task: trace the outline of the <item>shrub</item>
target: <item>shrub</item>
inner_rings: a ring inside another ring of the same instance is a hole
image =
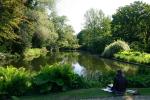
[[[105,47],[105,48],[102,54],[103,57],[111,57],[116,53],[122,50],[130,50],[130,48],[126,42],[119,40],[116,41]]]
[[[85,77],[80,76],[74,73],[70,65],[62,65],[57,64],[50,66],[48,65],[42,68],[39,72],[33,73],[34,72],[31,73],[23,68],[20,68],[18,69],[11,66],[6,68],[2,67],[0,67],[0,95],[1,95],[0,99],[1,99],[3,94],[10,96],[20,96],[28,92],[32,93],[34,90],[37,94],[38,93],[57,92],[64,91],[72,89],[84,88],[91,87],[103,87],[107,85],[108,84],[112,83],[115,73],[114,71],[107,73],[94,73],[94,75]],[[127,74],[126,77],[128,80],[128,87],[137,88],[137,87],[141,88],[146,87],[150,87],[150,75],[149,70],[140,68],[138,74],[133,76]]]
[[[1,45],[0,43],[1,47],[0,45],[0,52],[4,52],[2,53],[7,52],[7,49],[5,45]]]
[[[112,37],[110,36],[103,36],[101,37],[100,37],[92,41],[91,44],[90,48],[89,48],[91,52],[96,53],[102,53],[104,50],[106,45],[110,44],[112,41]]]
[[[93,39],[87,43],[82,44],[81,48],[79,48],[85,51],[88,51],[92,53],[102,53],[104,50],[106,45],[110,44],[112,41],[113,40],[111,36],[101,36],[99,37],[98,37],[94,39]]]
[[[150,74],[148,75],[139,75],[131,76],[127,77],[128,83],[128,87],[131,88],[149,88],[150,86]]]
[[[2,67],[0,67],[0,94],[14,95],[19,96],[25,93],[28,89],[31,83],[30,82],[30,72],[26,71],[24,68],[20,68],[18,69],[11,66],[10,66],[6,68]]]
[[[37,48],[31,49],[26,49],[24,53],[24,59],[28,61],[33,60],[31,59],[37,58],[43,55],[46,55],[47,53],[47,49],[43,47],[42,49]]]
[[[115,58],[130,62],[134,62],[144,64],[148,64],[149,66],[150,62],[150,54],[146,53],[143,53],[135,51],[123,51],[116,53],[114,56]]]
[[[33,78],[33,88],[36,92],[37,91],[41,93],[44,93],[52,91],[58,92],[56,91],[64,91],[70,89],[74,89],[81,88],[85,86],[84,79],[78,75],[73,72],[71,68],[71,66],[67,65],[59,65],[58,64],[50,66],[48,65],[42,68],[40,72]]]

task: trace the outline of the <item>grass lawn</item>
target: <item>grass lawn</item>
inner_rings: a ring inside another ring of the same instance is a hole
[[[100,88],[91,88],[89,89],[82,89],[69,91],[65,92],[55,93],[43,95],[28,96],[20,97],[19,100],[68,100],[77,99],[81,99],[96,98],[107,97],[116,96],[114,95],[113,94],[102,91]],[[150,88],[138,88],[140,89],[136,89],[139,91],[140,95],[150,95]],[[128,95],[130,95],[129,93]]]

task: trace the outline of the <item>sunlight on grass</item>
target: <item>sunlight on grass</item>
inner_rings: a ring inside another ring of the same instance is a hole
[[[120,52],[116,54],[114,54],[114,56],[115,58],[130,62],[134,62],[142,64],[148,64],[149,66],[150,62],[150,54],[146,53],[143,53],[135,51],[124,51]]]

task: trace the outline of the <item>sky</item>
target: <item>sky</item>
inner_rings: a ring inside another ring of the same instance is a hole
[[[91,8],[100,9],[106,14],[104,15],[110,16],[116,12],[116,8],[117,9],[122,6],[129,5],[129,4],[134,2],[135,1],[142,1],[147,3],[150,4],[150,0],[58,0],[57,5],[57,6],[58,15],[63,15],[67,16],[68,20],[69,20],[68,23],[73,26],[74,30],[75,30],[75,34],[79,33],[83,27],[84,21],[84,16],[85,12]]]

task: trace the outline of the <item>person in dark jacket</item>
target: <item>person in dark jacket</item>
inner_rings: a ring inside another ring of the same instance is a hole
[[[117,70],[117,73],[114,79],[113,87],[111,89],[113,93],[118,94],[124,94],[126,90],[127,86],[127,81],[122,71],[121,70]]]

